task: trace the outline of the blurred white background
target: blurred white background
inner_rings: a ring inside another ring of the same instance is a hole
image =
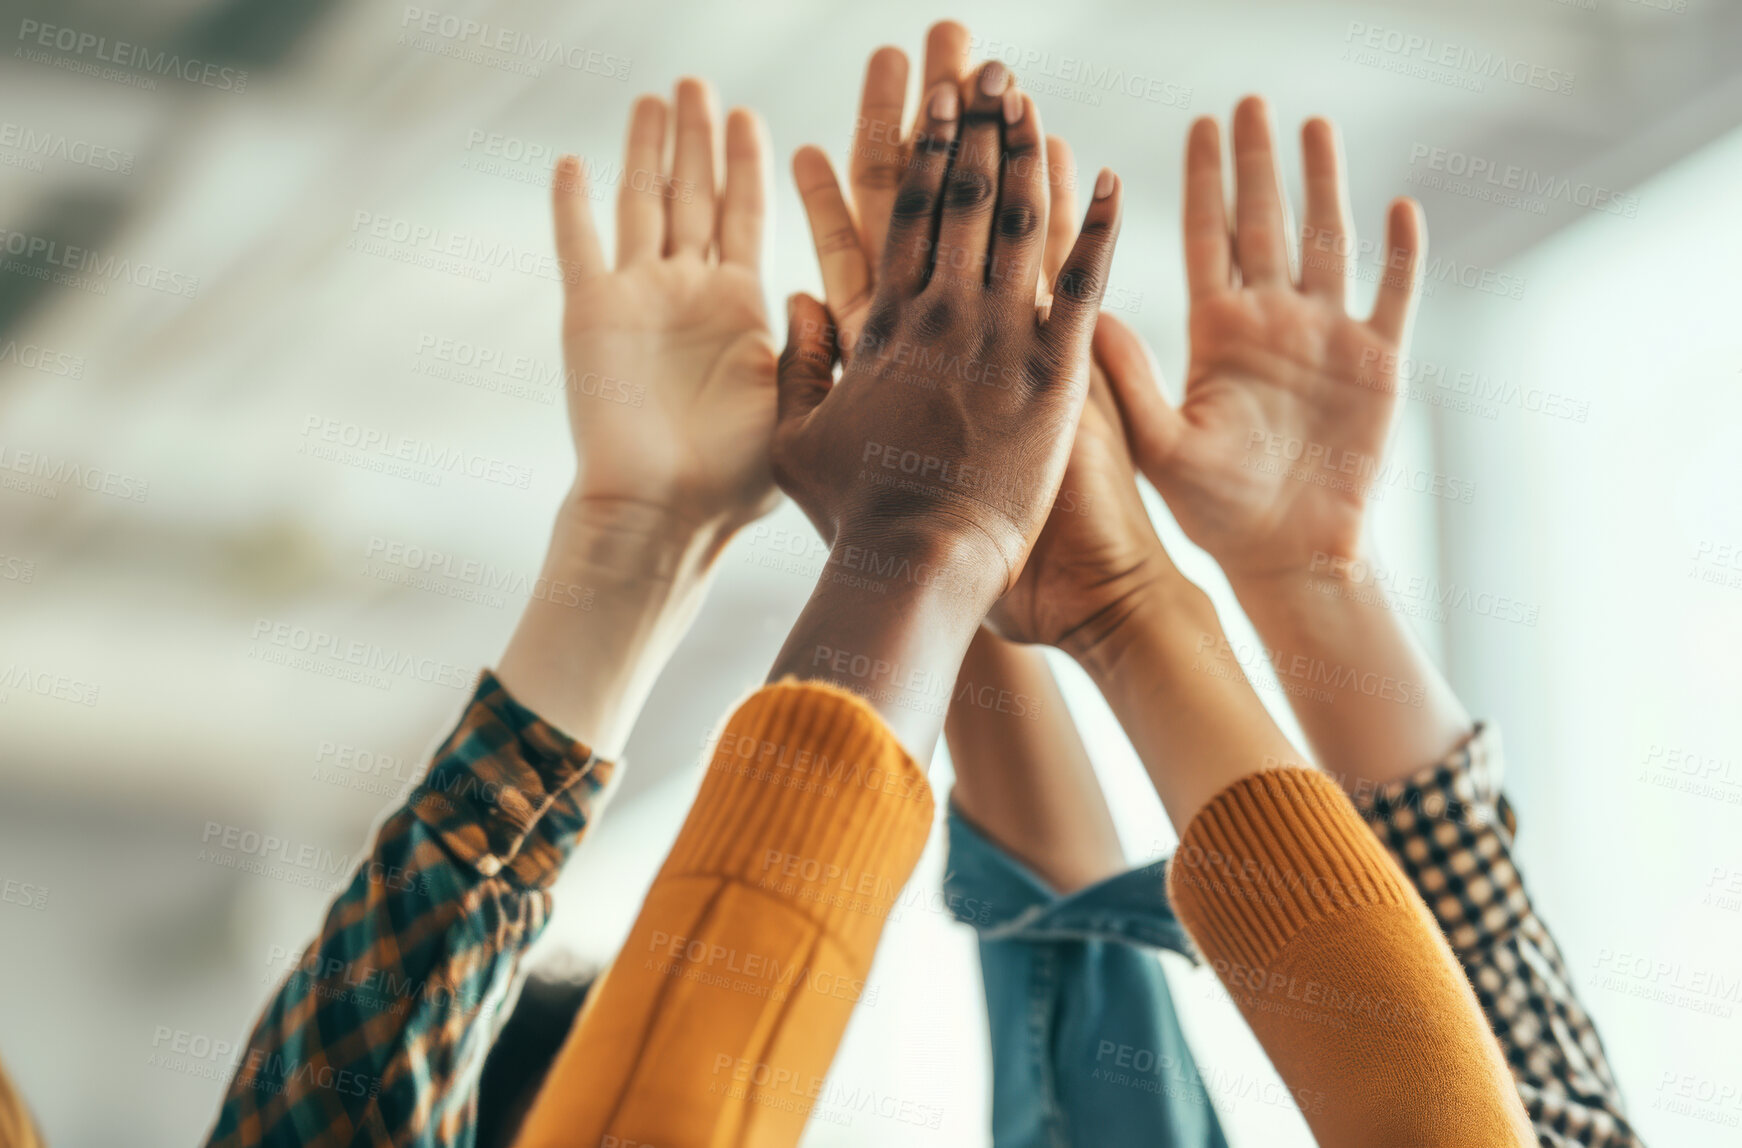
[[[418,589],[374,577],[383,547],[402,543],[533,575],[571,462],[559,394],[442,361],[441,339],[555,366],[559,286],[536,270],[549,245],[545,186],[558,151],[614,162],[631,99],[695,72],[770,121],[779,209],[767,277],[771,302],[819,283],[785,161],[801,142],[845,152],[864,58],[883,42],[918,53],[929,21],[952,15],[1012,64],[1087,170],[1113,165],[1127,182],[1127,218],[1114,275],[1120,305],[1176,378],[1185,353],[1177,225],[1180,152],[1187,123],[1256,90],[1272,98],[1291,166],[1299,120],[1327,113],[1345,134],[1357,224],[1373,239],[1388,198],[1415,193],[1427,207],[1433,258],[1396,447],[1412,465],[1475,485],[1467,504],[1397,491],[1383,502],[1381,550],[1400,574],[1435,580],[1419,626],[1473,709],[1504,728],[1525,874],[1597,1020],[1639,1126],[1654,1145],[1742,1144],[1742,450],[1742,214],[1742,7],[1717,0],[1416,0],[1410,3],[1157,2],[874,4],[431,0],[420,5],[313,0],[5,0],[0,115],[0,876],[43,906],[0,903],[0,1053],[59,1148],[188,1144],[207,1130],[224,1072],[173,1072],[150,1062],[162,1029],[237,1041],[319,918],[329,894],[200,861],[208,824],[233,825],[349,857],[458,712],[464,692],[408,673],[354,684],[264,662],[256,628],[285,622],[379,645],[465,680],[497,656],[524,599],[460,600],[450,579]],[[766,667],[817,567],[808,526],[789,506],[734,544],[707,608],[644,715],[609,815],[575,859],[540,957],[610,958],[687,805],[707,731]],[[812,1145],[986,1144],[985,1022],[971,937],[932,908],[943,857],[934,840],[834,1071],[841,1083],[943,1111],[937,1130],[857,1116],[811,1128]],[[1271,1070],[1208,975],[1169,961],[1177,999],[1235,1145],[1308,1144],[1299,1116],[1263,1102]],[[525,490],[449,474],[435,487],[302,454],[309,420],[334,419],[531,469]],[[1061,667],[1134,860],[1170,849],[1171,832],[1128,746],[1084,681]],[[1371,27],[1503,55],[1572,88],[1558,92],[1355,48]],[[596,49],[594,69],[566,67],[410,32],[420,9]],[[353,246],[378,217],[513,250],[517,259],[428,267]],[[33,20],[231,68],[193,81],[32,45]],[[88,248],[131,274],[46,282],[30,238]],[[1512,165],[1552,191],[1498,202],[1468,170]],[[1177,556],[1226,603],[1225,589],[1155,507]],[[26,474],[34,461],[99,476],[94,489]],[[339,745],[378,755],[378,774],[336,767]],[[47,697],[20,682],[67,679]]]

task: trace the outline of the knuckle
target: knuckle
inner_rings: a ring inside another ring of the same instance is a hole
[[[1105,282],[1098,269],[1079,262],[1067,267],[1061,275],[1055,289],[1055,294],[1072,302],[1082,304],[1091,302],[1100,297]]]
[[[930,188],[910,185],[902,189],[897,196],[892,209],[892,216],[897,222],[908,223],[927,218],[934,212],[934,196]]]
[[[1007,204],[999,210],[997,221],[997,230],[1000,237],[1010,240],[1023,240],[1029,238],[1038,230],[1040,223],[1039,215],[1032,204],[1018,202]]]
[[[949,331],[955,321],[952,306],[946,301],[938,301],[926,307],[915,320],[914,332],[917,337],[928,340],[937,338]]]
[[[990,203],[994,193],[993,181],[983,172],[958,167],[952,171],[947,181],[945,198],[947,207],[958,210],[976,210]]]
[[[956,147],[956,138],[947,131],[927,132],[922,130],[915,135],[912,155],[915,162],[920,162],[923,157],[947,157],[954,154]]]
[[[877,354],[887,345],[894,332],[899,312],[893,302],[886,300],[874,307],[860,332],[855,350],[856,354]]]
[[[834,254],[856,250],[859,245],[858,234],[849,226],[844,225],[829,231],[821,236],[816,245],[819,254]]]

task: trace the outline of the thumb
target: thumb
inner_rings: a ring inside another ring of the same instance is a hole
[[[787,342],[779,358],[777,373],[777,420],[780,425],[802,420],[826,398],[832,386],[836,344],[834,325],[825,305],[809,295],[798,293],[789,297]]]
[[[1153,480],[1152,471],[1162,467],[1174,449],[1185,423],[1161,390],[1158,369],[1153,353],[1141,337],[1114,316],[1102,311],[1098,319],[1093,340],[1093,353],[1109,380],[1135,461],[1143,472]]]

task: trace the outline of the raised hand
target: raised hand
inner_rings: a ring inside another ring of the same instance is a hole
[[[1153,366],[1142,340],[1110,315],[1098,319],[1093,347],[1090,388],[1057,499],[1019,579],[988,615],[988,622],[1004,639],[1062,647],[1078,657],[1126,618],[1143,595],[1183,580],[1158,538],[1138,490],[1135,466],[1109,377],[1154,379]],[[1045,265],[1049,281],[1076,238],[1075,170],[1072,154],[1062,139],[1048,136],[1048,170],[1051,199]]]
[[[932,88],[896,203],[871,311],[838,385],[823,357],[829,315],[812,299],[796,297],[793,318],[798,334],[783,365],[774,461],[779,480],[831,542],[842,533],[911,527],[990,545],[1006,589],[1019,571],[1058,486],[1087,384],[1089,344],[1117,230],[1119,189],[1113,173],[1103,171],[1079,241],[1060,271],[1050,314],[1043,320],[1035,305],[1045,220],[1044,138],[1032,100],[1009,88],[1006,69],[995,61],[981,69],[965,110],[953,79]]]
[[[593,223],[583,168],[574,156],[560,161],[552,187],[556,242],[564,283],[563,337],[568,419],[578,458],[575,480],[561,505],[539,581],[497,669],[518,700],[607,757],[621,751],[646,694],[697,610],[723,547],[737,528],[771,509],[778,497],[767,460],[776,414],[775,357],[758,277],[767,188],[765,131],[753,113],[735,109],[725,122],[725,172],[715,171],[719,130],[710,90],[700,80],[684,79],[675,90],[675,151],[669,170],[662,161],[674,117],[665,100],[644,96],[633,108],[618,199],[616,261],[609,266]]]
[[[1426,231],[1414,201],[1399,198],[1389,209],[1384,269],[1374,311],[1365,321],[1346,314],[1354,245],[1335,130],[1325,119],[1309,120],[1302,133],[1307,199],[1298,280],[1291,271],[1289,231],[1266,104],[1251,96],[1240,103],[1234,117],[1235,216],[1231,242],[1223,189],[1219,128],[1211,118],[1194,123],[1187,147],[1184,207],[1184,247],[1191,301],[1189,366],[1183,401],[1175,410],[1143,371],[1115,378],[1137,463],[1162,494],[1187,535],[1216,558],[1232,581],[1304,574],[1317,553],[1340,559],[1360,556],[1366,498],[1378,470],[1397,399],[1396,369],[1415,299]]]
[[[898,188],[906,170],[914,135],[905,125],[909,60],[899,48],[883,47],[868,60],[849,158],[850,202],[825,152],[811,145],[794,153],[793,172],[809,221],[824,283],[825,299],[836,324],[841,353],[849,359],[868,314]],[[964,81],[968,76],[970,36],[961,24],[943,20],[928,31],[922,92],[931,92],[939,83]]]
[[[1427,241],[1418,206],[1404,198],[1390,204],[1382,275],[1372,316],[1360,321],[1345,313],[1354,250],[1335,131],[1325,120],[1309,120],[1302,133],[1307,199],[1298,283],[1291,273],[1286,208],[1280,191],[1267,108],[1252,97],[1239,104],[1234,118],[1235,222],[1231,244],[1222,187],[1219,129],[1211,119],[1195,123],[1188,143],[1184,216],[1187,275],[1191,296],[1191,355],[1184,399],[1177,411],[1166,403],[1141,357],[1112,377],[1137,462],[1164,497],[1186,534],[1218,560],[1265,645],[1312,666],[1353,669],[1322,688],[1285,690],[1315,755],[1350,791],[1407,777],[1438,759],[1470,733],[1470,716],[1380,586],[1356,584],[1368,568],[1364,522],[1398,397],[1397,365],[1402,356]]]
[[[674,118],[666,102],[650,95],[636,102],[631,118],[618,202],[616,266],[608,266],[591,217],[582,166],[571,157],[559,164],[553,195],[558,251],[566,285],[563,327],[570,422],[580,460],[572,499],[637,507],[721,537],[770,509],[776,496],[766,460],[775,414],[775,348],[769,331],[759,276],[768,169],[764,129],[753,112],[737,108],[725,120],[725,172],[716,172],[719,130],[712,92],[702,80],[684,79],[676,86]],[[661,162],[675,119],[675,146],[669,171]]]
[[[826,678],[865,692],[918,758],[929,754],[944,707],[914,717],[877,682],[858,681],[821,657],[844,648],[870,666],[896,667],[948,688],[969,638],[992,603],[1013,584],[1054,501],[1087,388],[1090,342],[1118,228],[1119,184],[1111,172],[1102,172],[1078,242],[1058,273],[1048,314],[1037,308],[1046,207],[1045,142],[1033,101],[1010,89],[1008,73],[996,61],[982,68],[967,88],[969,103],[954,79],[932,86],[897,194],[871,305],[839,382],[833,379],[838,340],[825,307],[807,296],[793,297],[780,373],[780,408],[773,455],[775,474],[832,546],[832,561],[775,666],[775,672]],[[888,583],[862,591],[835,577],[851,553],[874,553]]]

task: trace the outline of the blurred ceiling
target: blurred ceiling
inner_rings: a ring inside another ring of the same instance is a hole
[[[416,762],[462,698],[441,682],[491,661],[514,622],[571,463],[559,395],[537,385],[517,395],[498,372],[461,365],[473,353],[556,363],[557,287],[537,265],[548,246],[544,187],[552,155],[568,149],[609,164],[632,97],[694,72],[771,122],[780,217],[768,264],[770,299],[818,282],[785,160],[804,141],[845,151],[863,59],[885,41],[917,51],[936,7],[905,2],[845,8],[797,2],[558,4],[537,0],[368,5],[330,0],[164,0],[121,7],[97,0],[12,0],[13,50],[0,66],[0,228],[0,476],[0,562],[30,575],[0,579],[8,664],[95,687],[94,704],[12,689],[0,709],[0,758],[10,792],[53,804],[99,801],[214,818],[272,806],[275,816],[366,820],[382,797],[307,783],[329,743]],[[1742,7],[1703,0],[1431,0],[1412,4],[1077,2],[963,5],[954,11],[1036,89],[1049,128],[1071,137],[1083,166],[1115,165],[1128,183],[1129,216],[1115,276],[1166,365],[1179,361],[1178,154],[1191,115],[1225,112],[1249,89],[1271,96],[1284,129],[1313,112],[1336,117],[1349,150],[1356,222],[1372,227],[1390,195],[1416,193],[1427,205],[1436,253],[1491,268],[1586,210],[1569,202],[1518,212],[1416,183],[1434,149],[1622,191],[1737,124]],[[730,556],[719,589],[629,753],[663,768],[691,762],[707,725],[760,670],[807,585],[783,550],[808,529],[788,509]],[[322,456],[325,434],[412,442],[531,473],[524,488],[449,471],[405,478]],[[296,629],[379,648],[397,669],[363,684],[275,662]],[[495,565],[511,588],[475,601],[439,561],[421,584],[406,584],[401,547]],[[1104,85],[1108,72],[1159,80],[1146,99]],[[1480,75],[1495,54],[1525,83]],[[1572,74],[1572,95],[1545,90],[1543,77]],[[442,33],[466,20],[488,29],[470,38]],[[543,42],[563,45],[561,62],[539,61]],[[1454,62],[1417,75],[1420,54]],[[435,243],[465,254],[432,259]]]

